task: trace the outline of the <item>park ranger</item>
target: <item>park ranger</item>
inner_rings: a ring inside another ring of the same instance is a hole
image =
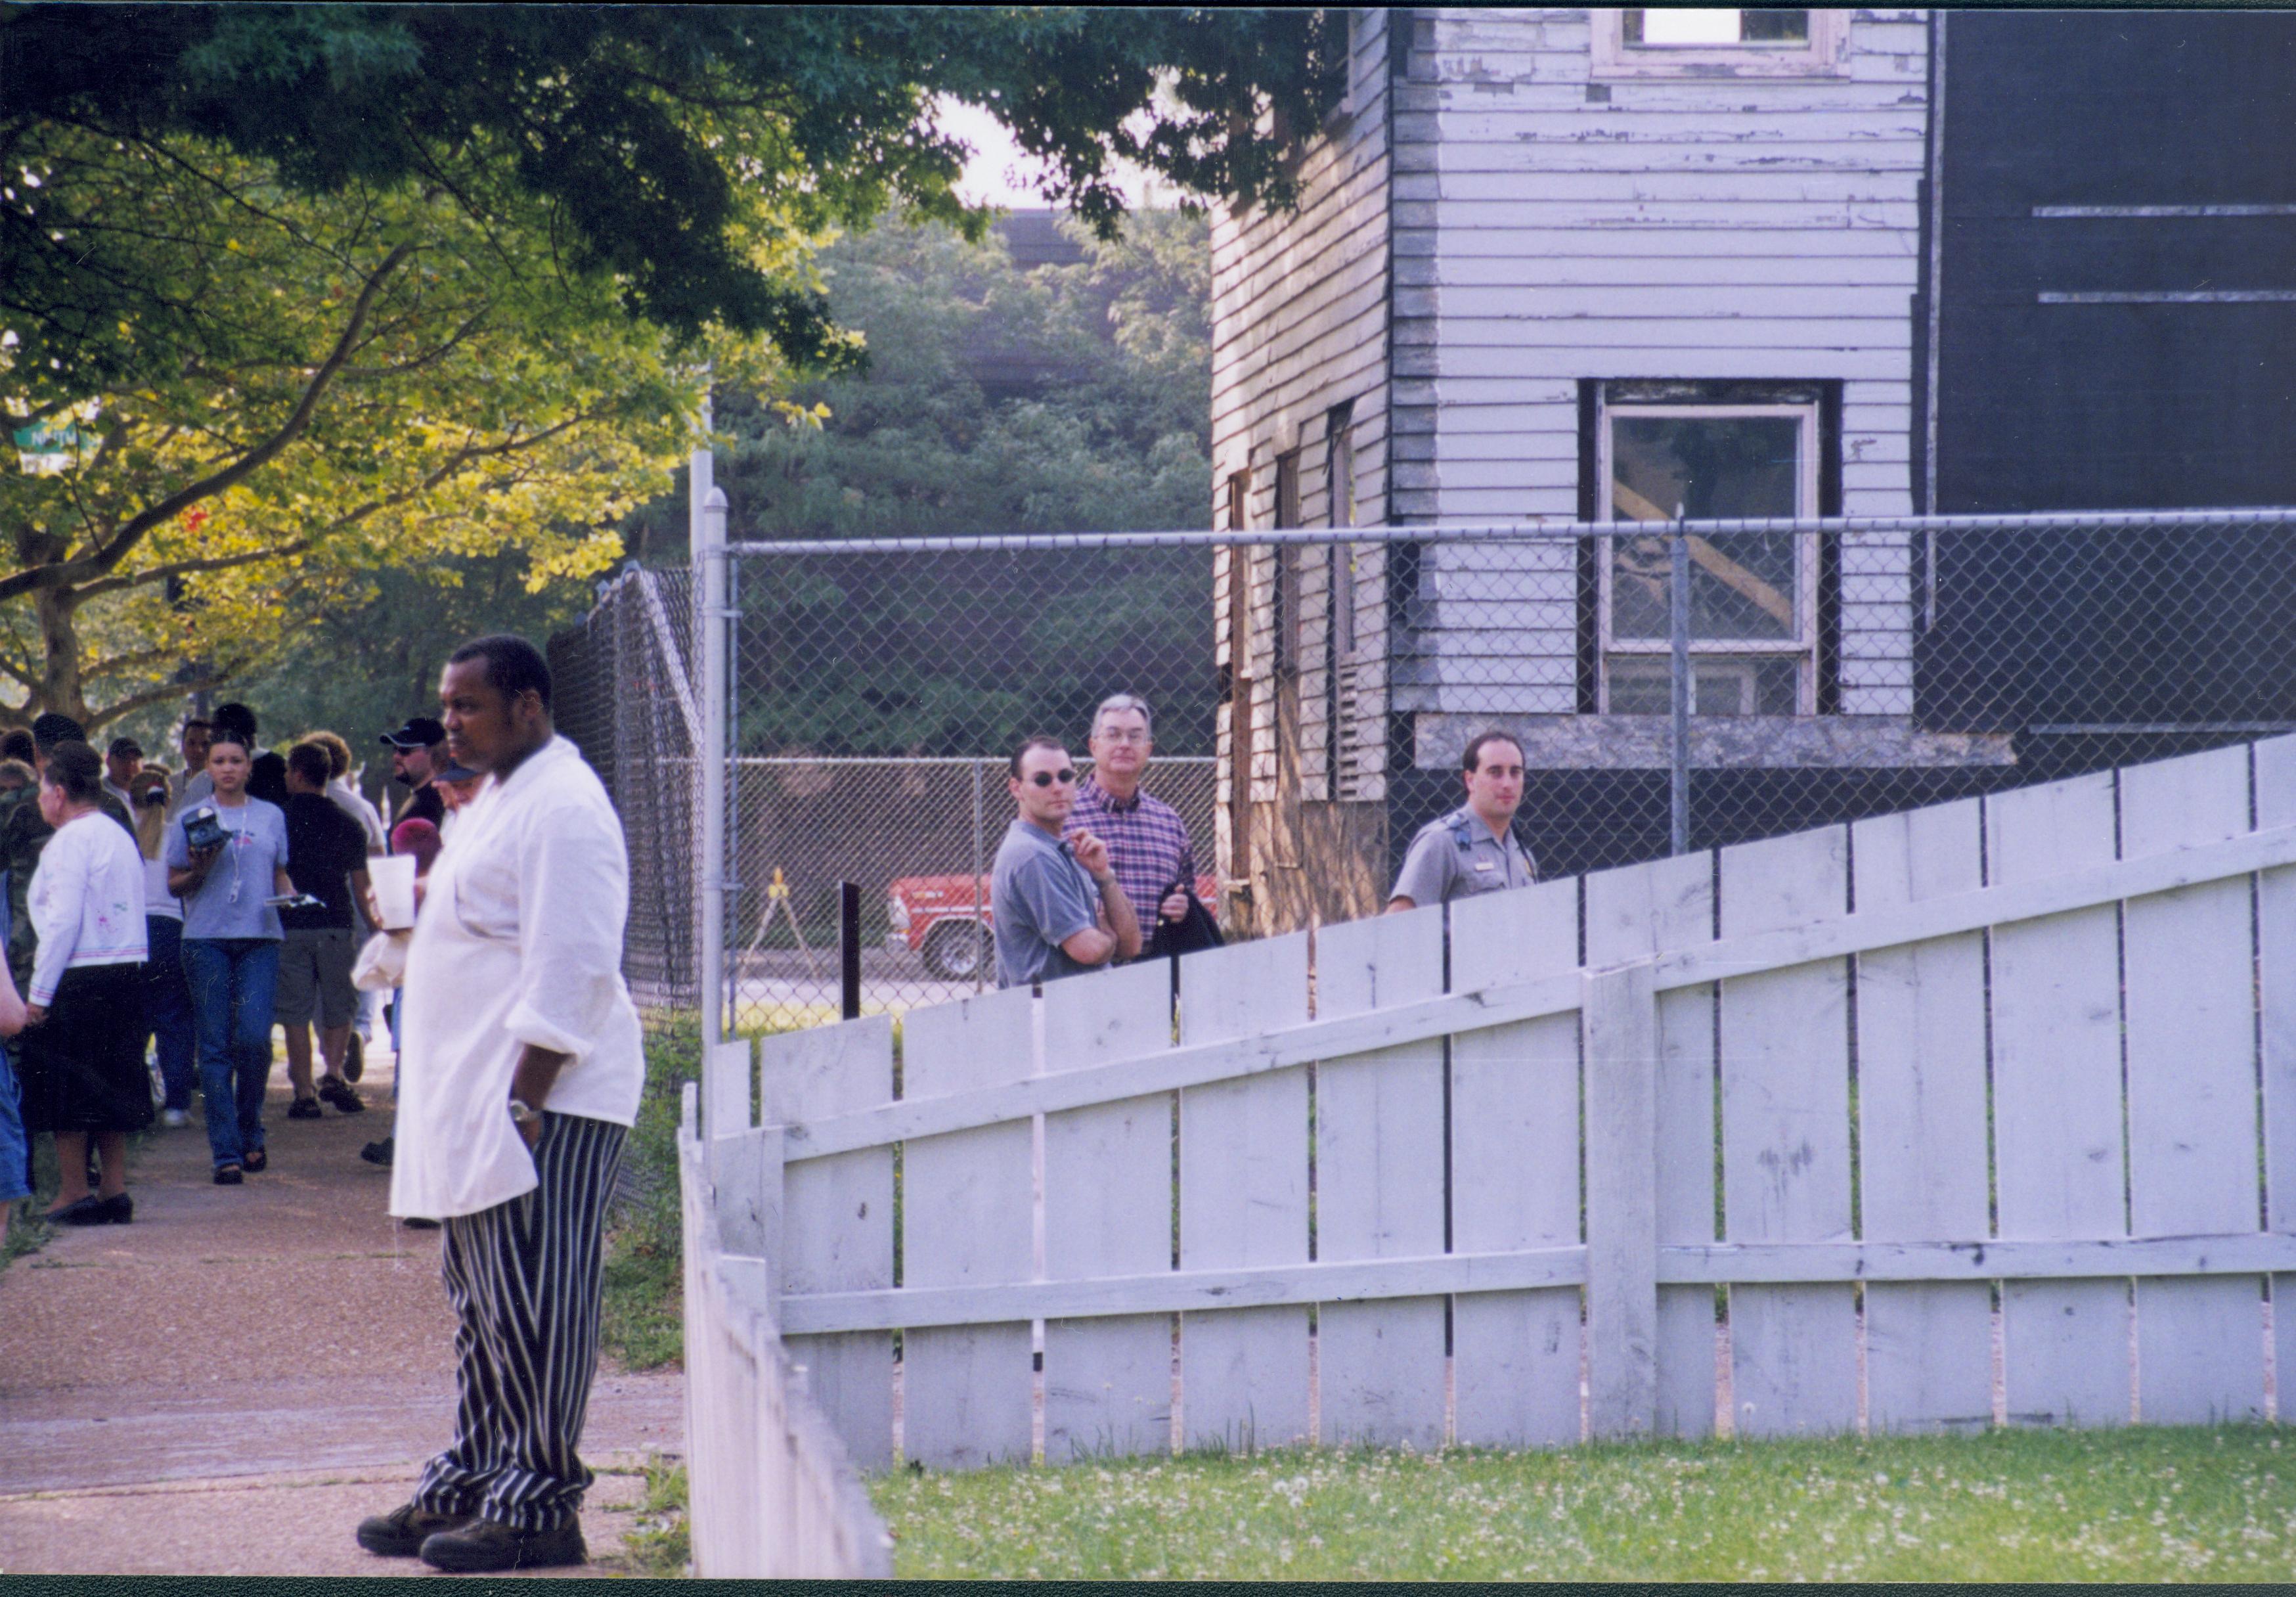
[[[1523,794],[1525,771],[1521,745],[1504,732],[1486,731],[1467,743],[1462,764],[1466,803],[1423,827],[1414,838],[1396,879],[1387,910],[1396,912],[1479,893],[1529,885],[1537,879],[1530,853],[1513,836],[1510,827]]]

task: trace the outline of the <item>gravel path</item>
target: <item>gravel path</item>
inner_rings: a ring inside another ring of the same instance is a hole
[[[214,1187],[200,1125],[157,1132],[130,1166],[133,1224],[69,1230],[0,1276],[0,1573],[407,1575],[425,1567],[373,1558],[350,1540],[357,1519],[402,1502],[422,1459],[444,1443],[452,1414],[452,1321],[438,1274],[439,1232],[401,1229],[385,1213],[388,1173],[358,1159],[359,1146],[390,1132],[390,1058],[382,1055],[360,1085],[368,1113],[289,1122],[283,1068],[266,1113],[271,1168],[237,1189]],[[594,1389],[583,1453],[600,1478],[584,1513],[593,1558],[609,1558],[632,1525],[648,1457],[682,1449],[682,1379],[676,1373],[634,1375],[605,1369]]]

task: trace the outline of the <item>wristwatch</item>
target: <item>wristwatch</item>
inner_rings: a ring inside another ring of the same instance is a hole
[[[509,1099],[507,1106],[511,1120],[513,1124],[521,1125],[542,1118],[542,1111],[526,1103],[522,1099],[514,1096]]]

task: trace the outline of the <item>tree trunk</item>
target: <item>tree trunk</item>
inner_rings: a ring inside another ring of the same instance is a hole
[[[84,696],[81,648],[76,625],[77,598],[70,590],[42,589],[34,593],[34,606],[40,628],[43,653],[41,686],[25,707],[28,716],[45,711],[62,712],[87,726],[88,711]]]

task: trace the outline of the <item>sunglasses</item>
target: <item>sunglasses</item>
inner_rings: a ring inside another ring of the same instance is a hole
[[[1072,768],[1064,768],[1057,772],[1037,771],[1029,779],[1039,788],[1049,787],[1055,783],[1063,786],[1072,786],[1077,778],[1077,771]]]

